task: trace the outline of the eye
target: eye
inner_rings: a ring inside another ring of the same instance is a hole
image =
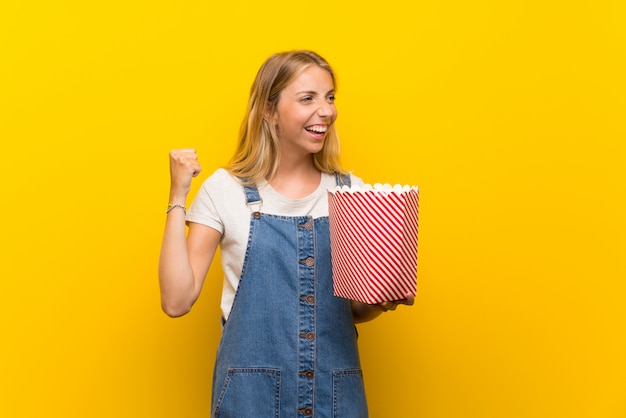
[[[334,103],[335,99],[335,95],[333,94],[328,96],[327,96],[326,100],[330,103]]]
[[[314,101],[312,96],[305,96],[301,98],[300,97],[300,102],[307,103]]]

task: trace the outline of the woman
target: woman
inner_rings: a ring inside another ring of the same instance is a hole
[[[309,51],[292,51],[273,55],[262,65],[252,86],[247,111],[241,127],[238,149],[228,166],[215,172],[206,180],[187,214],[185,205],[192,178],[201,171],[194,149],[170,151],[171,184],[169,205],[159,268],[162,307],[172,318],[187,313],[199,295],[216,249],[219,244],[225,276],[222,303],[224,327],[217,355],[213,381],[212,412],[215,417],[367,417],[367,409],[359,360],[354,323],[370,320],[399,303],[412,304],[413,298],[372,306],[333,297],[330,254],[327,189],[340,184],[362,184],[361,180],[344,171],[339,164],[339,144],[334,124],[337,114],[335,103],[335,76],[328,63],[316,53]],[[186,235],[186,220],[190,229]]]

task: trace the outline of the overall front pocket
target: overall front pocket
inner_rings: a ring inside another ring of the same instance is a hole
[[[365,395],[362,371],[359,369],[348,369],[346,370],[337,370],[333,372],[333,417],[338,418],[368,418],[368,410]]]
[[[268,368],[232,368],[228,371],[214,409],[213,416],[221,418],[255,418],[260,417],[279,418],[280,412],[280,370]]]

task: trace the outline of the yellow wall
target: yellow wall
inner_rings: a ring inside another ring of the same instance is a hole
[[[1,250],[0,255],[0,417],[202,417],[208,410],[213,358],[219,334],[219,268],[212,268],[206,289],[191,315],[174,321],[160,312],[156,269],[168,191],[168,149],[187,145],[197,148],[207,175],[230,157],[252,77],[267,54],[284,49],[311,48],[325,55],[339,72],[339,122],[345,164],[367,181],[418,184],[421,188],[419,292],[414,308],[402,308],[360,328],[360,342],[372,417],[475,418],[559,417],[626,418],[626,270],[625,266],[626,206],[626,8],[623,0],[498,0],[388,1],[373,9],[356,0],[248,2],[174,1],[25,1],[4,1],[0,7]]]

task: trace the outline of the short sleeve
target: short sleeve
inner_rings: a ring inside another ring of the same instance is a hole
[[[351,177],[350,182],[351,180],[351,185],[360,186],[362,186],[364,183],[362,179],[352,174],[350,174]]]
[[[215,201],[219,201],[219,197],[222,193],[223,184],[220,182],[221,175],[217,172],[205,180],[198,193],[194,199],[187,212],[186,221],[202,224],[210,227],[223,234],[224,230],[224,225]]]

